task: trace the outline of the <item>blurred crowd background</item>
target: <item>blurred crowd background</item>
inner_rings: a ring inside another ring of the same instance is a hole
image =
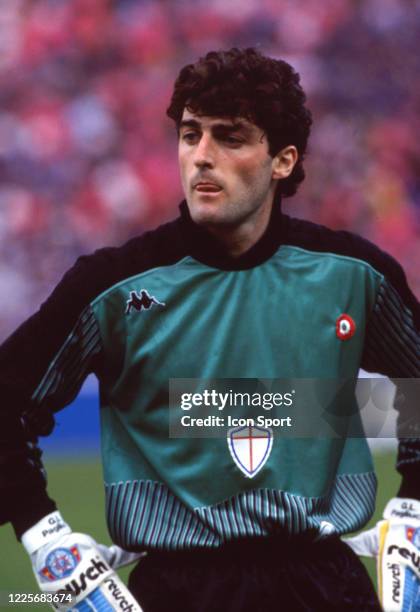
[[[301,74],[315,121],[306,167],[307,177],[297,196],[284,203],[286,212],[332,226],[358,232],[391,253],[403,264],[413,290],[420,297],[420,53],[420,0],[185,0],[0,0],[0,340],[37,307],[77,256],[105,245],[120,244],[135,234],[175,216],[182,193],[178,176],[174,127],[165,115],[174,79],[181,67],[211,49],[257,45],[264,53],[290,61]]]

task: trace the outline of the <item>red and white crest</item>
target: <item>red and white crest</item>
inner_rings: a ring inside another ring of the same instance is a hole
[[[235,428],[229,430],[227,438],[229,450],[234,461],[238,468],[249,478],[253,478],[262,468],[270,455],[273,443],[273,433],[270,428],[266,428],[254,426],[244,426]]]
[[[341,340],[347,340],[351,338],[354,334],[356,330],[356,326],[355,322],[351,316],[344,313],[337,318],[336,323],[336,333],[337,337]]]

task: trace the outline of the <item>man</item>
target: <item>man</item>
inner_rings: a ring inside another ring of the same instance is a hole
[[[103,455],[108,524],[113,541],[127,551],[149,551],[131,574],[129,586],[144,610],[323,610],[379,610],[379,605],[365,570],[352,550],[337,537],[361,528],[373,513],[376,482],[367,445],[363,439],[269,439],[264,465],[258,471],[235,454],[233,438],[168,438],[168,379],[262,378],[266,379],[355,378],[360,367],[394,377],[419,376],[419,307],[397,262],[360,237],[289,218],[281,212],[280,197],[293,195],[304,177],[303,164],[311,123],[299,77],[287,63],[262,56],[257,50],[234,50],[212,53],[180,71],[168,111],[177,126],[179,163],[185,197],[179,218],[118,248],[102,250],[78,260],[37,314],[22,325],[0,350],[3,424],[1,522],[10,521],[24,544],[37,538],[47,515],[62,521],[47,493],[36,438],[53,430],[53,413],[74,399],[87,373],[94,371],[100,382]],[[416,479],[420,443],[411,440],[400,444],[398,468],[404,477],[399,495],[392,503],[386,529],[394,534],[391,515],[404,507],[414,524],[418,485]],[[369,540],[373,553],[376,543],[374,534]]]

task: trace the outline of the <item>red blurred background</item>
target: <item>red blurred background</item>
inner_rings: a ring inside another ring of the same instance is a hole
[[[36,309],[77,256],[104,245],[119,244],[143,230],[175,216],[182,193],[178,176],[174,127],[165,115],[174,79],[181,67],[209,50],[237,46],[258,46],[264,53],[290,61],[301,74],[315,121],[306,167],[307,177],[297,196],[285,202],[285,211],[331,226],[356,231],[391,253],[403,264],[414,292],[420,297],[420,90],[418,41],[420,37],[420,3],[415,0],[307,0],[302,4],[289,0],[52,0],[16,0],[0,3],[0,293],[1,297],[0,340]]]

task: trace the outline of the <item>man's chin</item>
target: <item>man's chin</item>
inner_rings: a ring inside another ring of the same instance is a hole
[[[196,224],[202,226],[226,224],[228,222],[226,218],[226,211],[223,211],[221,206],[215,202],[202,202],[198,203],[188,204],[191,217]]]

